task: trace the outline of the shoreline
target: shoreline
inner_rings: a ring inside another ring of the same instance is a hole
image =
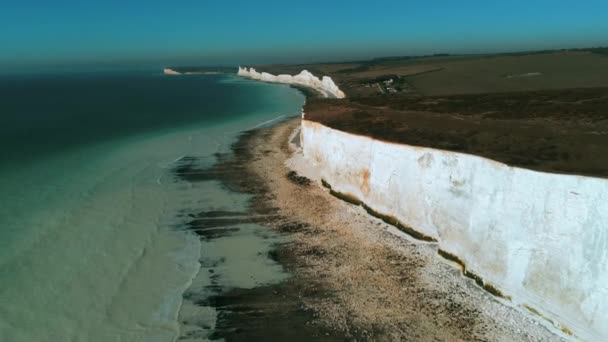
[[[268,255],[289,271],[292,277],[268,288],[236,292],[215,302],[238,310],[225,314],[217,336],[233,340],[269,336],[302,340],[302,334],[325,340],[364,339],[431,341],[460,339],[490,341],[499,339],[549,341],[562,339],[529,316],[506,305],[476,286],[472,280],[463,277],[455,267],[437,256],[436,246],[412,242],[404,233],[369,215],[362,209],[337,200],[314,179],[314,170],[302,168],[297,159],[297,132],[299,119],[287,119],[273,125],[244,133],[233,146],[237,163],[243,166],[242,173],[230,180],[231,185],[248,191],[255,197],[249,210],[270,211],[275,215],[262,223],[289,240],[278,246]],[[277,296],[288,307],[272,305]],[[234,165],[227,161],[223,167]]]
[[[195,280],[195,285],[183,295],[190,312],[180,315],[181,333],[178,340],[220,339],[241,341],[262,340],[277,336],[297,341],[321,340],[328,341],[343,341],[345,336],[335,337],[327,330],[312,324],[314,317],[310,310],[302,307],[299,298],[303,286],[292,276],[293,260],[289,252],[290,242],[286,233],[299,225],[281,214],[268,200],[269,191],[257,175],[249,171],[247,165],[256,155],[251,154],[252,139],[269,128],[264,126],[242,132],[233,144],[231,153],[216,155],[218,162],[209,168],[199,167],[195,157],[186,157],[173,172],[177,178],[191,184],[213,180],[219,182],[224,189],[238,196],[250,196],[242,210],[230,211],[214,210],[200,211],[187,215],[191,218],[186,228],[196,234],[210,247],[214,244],[223,244],[223,248],[236,249],[240,235],[252,233],[261,237],[266,248],[253,247],[255,253],[268,264],[280,264],[285,275],[278,279],[253,283],[249,286],[228,285],[221,280],[233,265],[225,264],[242,252],[238,250],[215,259],[202,254],[200,274],[204,277],[211,273],[211,283],[205,283]],[[213,322],[204,322],[197,313],[212,310],[218,318]],[[246,243],[259,243],[248,239]],[[255,271],[266,272],[262,268]]]
[[[402,97],[381,107],[384,98],[353,98],[337,101],[310,97],[303,109],[300,136],[308,163],[318,168],[313,178],[325,186],[334,197],[361,207],[369,214],[406,232],[416,238],[440,245],[439,255],[459,265],[463,274],[489,293],[504,300],[517,309],[533,317],[565,338],[598,338],[605,329],[601,323],[604,303],[602,299],[604,274],[592,270],[602,261],[603,205],[605,182],[597,176],[584,176],[572,167],[576,164],[583,170],[602,162],[592,154],[575,162],[570,157],[585,149],[597,149],[593,139],[602,139],[594,129],[592,139],[583,133],[591,127],[585,123],[572,127],[564,121],[563,113],[526,117],[524,110],[510,122],[504,112],[483,117],[459,113],[446,114],[445,110],[455,106],[441,107],[442,99],[430,103],[440,106],[438,112],[416,112],[398,107],[409,102]],[[512,129],[504,125],[513,121],[526,127],[510,140],[502,136]],[[538,96],[549,96],[540,108],[550,108],[552,92],[537,92]],[[262,81],[278,76],[254,71]],[[551,144],[561,134],[569,138],[556,145]],[[570,144],[581,133],[587,139]],[[572,256],[565,258],[562,250],[571,250]],[[591,118],[593,113],[584,116],[585,107],[576,114]],[[550,131],[565,124],[568,130]],[[588,94],[572,91],[575,98]],[[477,134],[489,135],[481,140],[476,139]],[[290,73],[280,68],[273,73]],[[547,153],[546,148],[563,151]],[[515,102],[531,99],[515,97]],[[566,151],[559,146],[569,146]]]

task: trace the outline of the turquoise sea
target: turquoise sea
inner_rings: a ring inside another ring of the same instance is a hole
[[[199,275],[201,256],[216,257],[225,261],[222,279],[227,286],[244,287],[281,280],[285,275],[280,266],[256,257],[263,244],[272,243],[272,238],[259,239],[255,228],[230,240],[206,242],[191,232],[179,228],[184,222],[183,213],[199,210],[241,210],[247,200],[246,196],[229,192],[216,182],[206,182],[193,186],[175,180],[171,171],[184,156],[193,156],[210,164],[214,163],[216,153],[228,153],[238,133],[292,115],[298,115],[305,98],[298,91],[283,85],[273,85],[244,80],[230,75],[198,75],[166,76],[156,72],[119,73],[0,77],[0,341],[174,341],[185,328],[177,317],[197,317],[212,329],[214,312],[185,303],[181,297],[188,287],[203,286],[208,279]]]

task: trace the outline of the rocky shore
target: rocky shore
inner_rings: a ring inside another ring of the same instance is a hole
[[[245,290],[235,289],[207,300],[221,313],[211,338],[223,338],[229,341],[251,340],[255,338],[279,340],[397,340],[420,341],[554,341],[562,339],[539,322],[478,287],[473,280],[463,277],[458,268],[438,256],[435,245],[415,241],[395,228],[367,214],[363,208],[351,205],[334,197],[315,180],[310,170],[298,162],[298,142],[295,133],[301,120],[294,119],[272,126],[245,133],[234,147],[234,154],[200,176],[221,174],[226,187],[253,195],[245,220],[255,220],[286,239],[267,255],[286,269],[291,277],[278,284]]]

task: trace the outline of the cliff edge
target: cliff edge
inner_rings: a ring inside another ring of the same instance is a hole
[[[339,88],[330,77],[324,76],[320,79],[306,70],[301,71],[300,73],[294,76],[284,74],[276,76],[265,72],[260,73],[253,68],[243,68],[239,67],[237,75],[248,78],[265,82],[291,84],[308,87],[317,90],[325,96],[323,97],[334,98],[345,98],[345,94]]]
[[[465,274],[489,292],[547,321],[567,335],[574,335],[584,340],[606,340],[608,336],[608,211],[608,179],[540,172],[514,167],[478,156],[430,148],[387,142],[330,128],[319,123],[303,119],[301,127],[301,146],[306,163],[314,167],[325,185],[338,197],[362,206],[371,214],[381,218],[419,239],[436,243],[442,256],[459,264]]]

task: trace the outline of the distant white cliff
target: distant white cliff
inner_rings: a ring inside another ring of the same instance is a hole
[[[165,75],[180,75],[182,74],[178,72],[169,68],[165,68],[163,72],[164,72]]]
[[[290,75],[280,75],[276,76],[265,72],[259,73],[253,68],[243,68],[239,67],[238,74],[240,76],[262,81],[265,82],[291,84],[305,86],[316,90],[322,93],[325,97],[340,98],[345,98],[345,94],[339,88],[330,77],[326,76],[320,79],[304,69],[300,74],[294,76]]]

